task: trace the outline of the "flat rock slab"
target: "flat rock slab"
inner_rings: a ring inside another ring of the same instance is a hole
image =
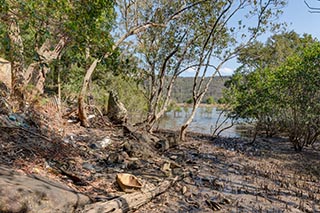
[[[28,176],[14,172],[13,170],[0,166],[0,212],[55,212],[74,212],[76,208],[81,207],[91,202],[89,197],[78,193],[67,187],[59,183],[53,182],[41,177],[33,176]]]

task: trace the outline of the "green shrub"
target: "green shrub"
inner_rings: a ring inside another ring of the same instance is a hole
[[[186,99],[185,103],[190,104],[194,103],[193,102],[193,99],[191,98],[187,100]]]
[[[209,104],[214,104],[215,102],[214,97],[210,96],[206,99],[206,103]]]

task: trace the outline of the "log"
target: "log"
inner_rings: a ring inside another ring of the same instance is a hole
[[[159,186],[152,188],[146,191],[137,192],[129,194],[124,195],[109,201],[103,202],[97,202],[92,204],[86,205],[83,211],[81,212],[93,213],[100,212],[107,213],[111,212],[114,213],[127,212],[130,210],[138,209],[138,208],[147,203],[155,197],[164,192],[172,185],[177,181],[178,177],[176,177],[172,180],[166,180],[162,182]]]

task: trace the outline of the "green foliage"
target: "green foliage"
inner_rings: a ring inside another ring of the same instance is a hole
[[[185,101],[185,103],[190,104],[194,103],[193,102],[193,100],[194,99],[190,98],[189,99]]]
[[[309,42],[313,39],[302,37],[298,46],[288,51],[288,57],[282,56],[282,62],[271,60],[262,61],[266,66],[270,64],[267,68],[256,67],[250,72],[243,72],[242,68],[236,71],[231,80],[226,83],[227,89],[224,97],[231,109],[230,116],[255,121],[258,129],[266,131],[267,135],[271,135],[277,131],[283,131],[287,133],[296,150],[300,150],[306,145],[312,144],[317,140],[320,133],[320,120],[319,116],[320,110],[320,95],[319,91],[320,83],[320,43],[315,41]],[[276,47],[283,43],[281,39],[280,44],[275,44]],[[272,49],[276,52],[280,50]],[[280,52],[284,53],[282,49]]]
[[[113,42],[111,35],[111,30],[113,26],[115,17],[114,6],[114,1],[108,0],[95,0],[91,1],[81,0],[73,0],[69,1],[65,0],[58,1],[44,0],[40,0],[12,1],[2,0],[0,8],[1,17],[0,30],[1,45],[0,48],[0,55],[8,55],[10,48],[9,42],[7,38],[10,23],[6,18],[13,12],[20,27],[20,32],[23,42],[24,67],[28,67],[31,63],[41,61],[41,56],[39,56],[37,50],[46,42],[50,42],[52,49],[62,36],[67,39],[67,46],[58,60],[49,65],[53,73],[49,74],[47,81],[51,86],[57,83],[57,71],[61,72],[62,81],[64,89],[68,95],[73,95],[78,92],[82,76],[84,75],[84,71],[93,58],[99,58],[112,48]],[[114,54],[114,57],[110,57],[111,59],[103,61],[104,64],[108,64],[108,67],[115,66],[114,64],[117,60],[118,54]]]
[[[167,108],[166,112],[170,112],[174,110],[176,108],[177,104],[175,101],[171,101]]]
[[[243,65],[238,71],[245,72],[249,72],[259,68],[263,68],[267,67],[270,68],[278,66],[285,61],[287,57],[297,52],[303,50],[307,46],[315,41],[310,35],[304,34],[301,38],[296,32],[293,31],[289,32],[285,32],[280,34],[276,34],[267,39],[266,43],[264,44],[258,41],[256,41],[249,46],[241,50],[237,60]]]
[[[117,92],[119,96],[120,100],[125,106],[129,113],[129,115],[136,115],[140,116],[147,111],[147,101],[143,94],[143,90],[141,84],[138,83],[133,79],[128,78],[124,76],[119,75],[115,76],[116,75],[109,74],[104,83],[104,86],[100,85],[101,82],[98,84],[94,82],[91,91],[92,96],[94,97],[95,103],[98,107],[106,109],[108,101],[108,91],[112,90]]]
[[[193,81],[193,77],[178,77],[175,82],[172,92],[172,99],[179,103],[182,103],[189,99],[191,94],[192,94]],[[229,80],[230,77],[222,76],[223,77],[219,77],[213,78],[211,83],[205,96],[204,95],[204,100],[208,99],[211,95],[215,100],[219,100],[222,96],[222,92],[225,87],[224,85],[225,81]],[[206,83],[209,79],[209,77],[204,78],[204,83]]]
[[[304,49],[302,53],[293,55],[282,65],[278,68],[275,74],[275,79],[273,87],[274,87],[276,91],[274,91],[275,101],[278,101],[278,105],[281,115],[280,119],[282,126],[288,130],[290,139],[293,143],[296,150],[301,150],[306,145],[313,144],[317,140],[320,133],[320,119],[319,115],[320,111],[320,106],[319,102],[320,98],[320,94],[319,90],[320,86],[320,42],[316,42],[312,45]]]
[[[90,1],[82,0],[78,1],[74,0],[70,1],[63,0],[59,1],[43,0],[11,1],[2,0],[0,11],[3,14],[0,18],[4,20],[3,24],[7,22],[5,14],[10,14],[13,10],[16,15],[20,27],[21,35],[23,39],[26,63],[30,63],[38,57],[36,50],[49,38],[53,43],[63,35],[68,38],[69,44],[72,48],[76,48],[78,52],[84,52],[85,48],[94,49],[93,54],[99,54],[98,48],[109,48],[113,45],[110,33],[115,18],[114,7],[114,2],[110,0],[96,0]]]
[[[5,57],[9,55],[10,46],[10,42],[8,36],[6,32],[6,26],[2,23],[0,23],[0,56],[7,59],[9,58]]]
[[[215,102],[214,97],[210,96],[206,99],[206,103],[209,104],[215,104]]]
[[[229,53],[235,48],[241,28],[244,32],[262,32],[269,23],[270,18],[277,15],[279,11],[273,9],[283,5],[284,0],[264,1],[259,2],[248,0],[236,2],[220,0],[216,1],[171,1],[167,0],[151,1],[142,1],[80,0],[63,0],[59,1],[45,0],[33,0],[19,1],[0,0],[0,12],[2,21],[6,19],[6,15],[10,12],[15,12],[17,21],[20,27],[24,46],[25,67],[32,63],[42,61],[37,51],[47,40],[52,47],[63,37],[67,38],[67,46],[55,62],[49,65],[52,71],[47,77],[47,83],[54,88],[57,84],[59,75],[61,76],[62,92],[65,99],[74,101],[79,92],[84,74],[94,59],[102,59],[92,77],[89,88],[99,105],[105,104],[107,91],[111,89],[117,90],[120,96],[130,110],[145,109],[145,98],[140,93],[140,83],[148,80],[150,90],[144,95],[149,98],[149,107],[148,112],[157,112],[169,102],[165,99],[170,97],[168,81],[174,82],[175,78],[191,65],[203,69],[204,64],[214,61],[224,61]],[[134,31],[135,38],[126,42],[127,47],[122,46],[113,52],[113,36],[120,37],[131,29],[146,23],[153,23],[154,27],[146,27],[143,32],[138,30]],[[242,17],[260,17],[259,26],[246,26],[240,19],[238,28],[229,27],[228,21],[237,13],[245,10],[249,8],[248,16]],[[6,39],[7,37],[8,23],[0,22],[0,36],[2,44],[0,54],[4,56],[10,47]],[[198,94],[205,93],[199,90],[204,86],[197,83],[199,91],[195,96],[203,98]],[[111,56],[106,59],[101,58],[107,52],[112,52]],[[186,101],[191,104],[197,97]],[[116,26],[119,26],[111,35],[111,30]],[[174,13],[184,8],[185,9],[171,17]],[[121,25],[115,25],[115,21],[119,21]],[[115,12],[121,17],[115,18]],[[199,75],[196,81],[202,81]],[[203,82],[209,82],[206,78]],[[266,13],[258,14],[262,11]]]
[[[85,71],[82,67],[80,67],[75,64],[71,64],[68,70],[64,69],[64,67],[62,67],[61,75],[62,87],[62,96],[64,100],[71,103],[75,103],[77,100],[78,95],[81,89],[82,81]],[[52,78],[48,78],[47,81],[48,81]]]
[[[220,104],[226,104],[227,102],[225,98],[226,97],[222,97],[218,99],[217,103]]]
[[[272,89],[271,82],[273,78],[273,71],[269,69],[258,69],[253,72],[244,74],[238,71],[235,74],[227,85],[229,89],[225,91],[224,101],[228,104],[231,109],[229,116],[238,119],[244,119],[248,121],[256,121],[258,129],[264,129],[269,137],[274,134],[274,130],[277,123],[275,122],[276,118],[276,114],[274,113],[274,109],[272,97]]]

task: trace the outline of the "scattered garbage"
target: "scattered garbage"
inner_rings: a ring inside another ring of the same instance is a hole
[[[161,170],[162,171],[163,171],[166,176],[170,177],[172,175],[171,164],[170,162],[165,162],[162,167]]]
[[[117,174],[116,179],[116,180],[120,187],[124,192],[132,192],[136,190],[138,190],[142,188],[142,185],[138,179],[133,175],[125,173],[124,173]]]
[[[69,144],[74,144],[76,142],[75,139],[76,135],[74,134],[70,134],[66,135],[62,140],[66,143]]]
[[[100,141],[96,142],[100,145],[101,148],[105,148],[112,143],[112,140],[110,138],[106,137],[104,138]]]
[[[25,116],[24,114],[20,114],[12,113],[13,114],[5,115],[1,115],[0,118],[0,126],[7,127],[19,127],[26,128],[26,129],[30,128],[30,126],[26,120]]]

